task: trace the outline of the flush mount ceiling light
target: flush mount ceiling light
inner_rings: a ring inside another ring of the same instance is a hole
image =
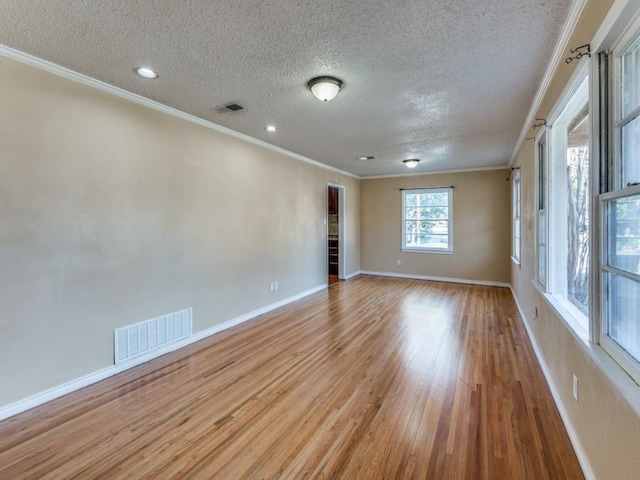
[[[265,127],[265,130],[269,132],[275,132],[277,131],[277,127],[273,125],[269,125]]]
[[[373,156],[362,156],[358,157],[358,160],[362,161],[366,161],[375,159],[375,157]]]
[[[344,86],[343,81],[334,77],[328,76],[322,76],[311,79],[307,84],[314,96],[318,99],[325,102],[333,99]]]
[[[149,68],[145,67],[138,67],[134,69],[135,73],[140,76],[147,79],[157,79],[159,76],[156,72]]]
[[[407,159],[402,161],[408,168],[415,168],[418,164],[420,160],[418,159]]]

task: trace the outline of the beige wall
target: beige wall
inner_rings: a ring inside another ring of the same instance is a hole
[[[194,331],[200,331],[326,283],[326,195],[327,181],[346,186],[347,274],[359,271],[359,181],[200,126],[2,57],[0,57],[0,266],[0,380],[0,407],[113,364],[113,329],[193,306]],[[279,291],[270,292],[269,281],[279,280]]]
[[[416,275],[508,283],[511,250],[510,235],[510,184],[506,181],[508,170],[494,170],[462,173],[368,179],[361,180],[361,266],[363,271],[409,275]],[[401,252],[402,201],[401,188],[408,188],[451,185],[455,187],[453,194],[453,254],[438,254]],[[401,259],[401,265],[397,267],[396,260]]]
[[[526,141],[518,153],[515,165],[521,166],[523,219],[522,226],[522,268],[512,267],[512,285],[530,331],[548,371],[550,384],[557,390],[561,408],[567,412],[564,419],[568,419],[592,472],[597,479],[625,480],[640,479],[640,418],[628,399],[640,399],[640,389],[613,365],[614,374],[605,375],[600,363],[612,365],[596,346],[586,344],[571,334],[567,327],[548,305],[531,283],[535,274],[534,241],[535,237],[534,170],[534,141]],[[573,46],[585,44],[590,41],[613,2],[609,0],[590,0],[569,45]],[[541,106],[537,113],[537,117],[545,118],[558,99],[576,66],[568,66],[563,63],[559,67]],[[580,391],[579,402],[574,401],[572,394],[572,374],[578,375]],[[620,385],[626,386],[627,396],[621,395]],[[611,378],[618,378],[615,385]],[[539,314],[535,320],[535,308]]]

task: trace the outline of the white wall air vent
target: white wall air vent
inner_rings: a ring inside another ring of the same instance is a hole
[[[115,347],[115,365],[176,342],[188,337],[192,334],[192,308],[184,310],[131,325],[115,329],[114,337]]]

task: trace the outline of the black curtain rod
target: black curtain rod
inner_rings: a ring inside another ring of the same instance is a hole
[[[400,191],[409,190],[422,190],[437,189],[450,188],[454,189],[456,187],[452,185],[450,186],[444,186],[424,187],[405,188],[401,188],[399,189]]]

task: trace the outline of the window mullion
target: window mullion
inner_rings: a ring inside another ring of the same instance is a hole
[[[637,283],[640,283],[640,275],[617,268],[610,265],[602,265],[601,269],[606,272],[629,279]]]

